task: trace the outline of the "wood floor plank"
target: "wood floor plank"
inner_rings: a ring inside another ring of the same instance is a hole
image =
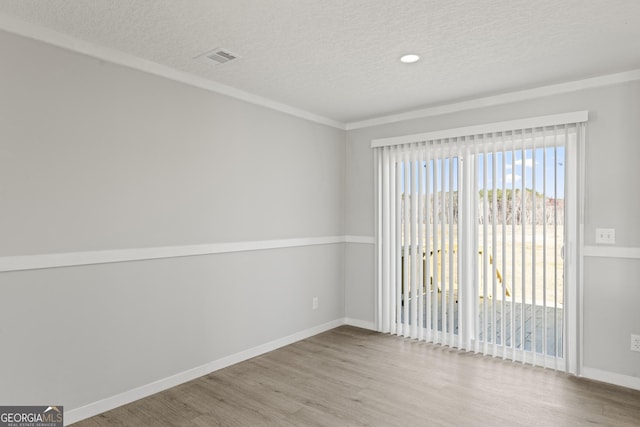
[[[579,426],[583,425],[640,426],[640,391],[633,390],[570,376],[566,374],[479,355],[445,347],[347,326],[343,326],[221,370],[149,397],[77,423],[75,427],[150,426],[403,426]]]

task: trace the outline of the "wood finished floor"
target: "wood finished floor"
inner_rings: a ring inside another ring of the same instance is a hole
[[[117,426],[440,426],[581,426],[585,425],[640,426],[640,392],[506,361],[347,326],[343,326],[216,372],[75,424],[76,427]]]

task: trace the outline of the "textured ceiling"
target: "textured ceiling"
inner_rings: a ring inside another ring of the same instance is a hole
[[[309,112],[346,123],[464,100],[640,68],[640,0],[211,0],[1,0],[0,13],[33,24],[99,45],[131,54]],[[194,57],[215,47],[223,47],[241,56],[239,60],[215,68],[195,61]],[[422,61],[407,66],[398,61],[399,56],[408,52],[420,53]]]

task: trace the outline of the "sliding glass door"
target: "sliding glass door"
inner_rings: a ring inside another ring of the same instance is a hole
[[[378,196],[377,321],[379,330],[508,359],[563,369],[567,346],[567,273],[565,254],[577,237],[577,143],[583,127],[572,124],[528,128],[382,147],[376,151]],[[571,276],[574,301],[576,297],[576,273]],[[572,331],[576,329],[576,320],[570,318]]]
[[[538,357],[563,358],[564,261],[562,252],[565,245],[565,146],[556,139],[540,137],[528,140],[491,141],[472,157],[474,161],[468,172],[473,174],[474,230],[470,230],[474,238],[478,254],[474,269],[477,285],[477,297],[471,309],[475,312],[475,348],[483,352],[519,360]]]

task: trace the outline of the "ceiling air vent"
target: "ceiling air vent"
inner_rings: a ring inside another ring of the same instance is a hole
[[[212,50],[198,56],[195,59],[200,62],[214,65],[218,65],[235,60],[240,57],[240,56],[233,53],[225,49],[221,48],[217,48]]]

